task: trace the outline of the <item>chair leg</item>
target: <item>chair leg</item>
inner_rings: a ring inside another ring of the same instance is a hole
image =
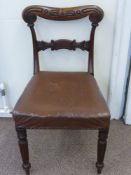
[[[101,174],[102,169],[104,166],[104,161],[103,163],[105,154],[107,142],[108,133],[108,129],[101,129],[99,130],[98,139],[97,154],[97,164],[96,162],[97,172],[99,174]]]
[[[23,165],[22,165],[26,173],[26,175],[30,175],[30,171],[31,165],[29,162],[29,157],[28,146],[27,135],[26,130],[27,129],[23,128],[16,127],[17,134],[18,138],[19,147],[23,163]]]

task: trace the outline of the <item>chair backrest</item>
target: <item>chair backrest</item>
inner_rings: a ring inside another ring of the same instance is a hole
[[[98,24],[102,19],[104,15],[103,11],[100,7],[92,5],[81,6],[77,7],[63,8],[57,8],[44,6],[32,5],[34,6],[29,6],[25,8],[22,15],[24,20],[28,25],[30,28],[32,35],[33,44],[34,60],[34,74],[38,73],[40,70],[39,65],[38,52],[49,48],[52,50],[65,49],[74,50],[77,48],[88,51],[89,52],[88,67],[88,72],[93,75],[94,75],[94,60],[93,56],[94,48],[94,38],[95,30],[98,25]],[[34,23],[37,19],[37,16],[50,20],[66,21],[70,20],[74,20],[83,18],[87,16],[89,16],[89,20],[91,21],[92,25],[91,31],[90,33],[90,37],[89,41],[76,42],[76,40],[68,40],[64,39],[56,40],[51,40],[51,42],[39,41],[37,39],[34,27]]]

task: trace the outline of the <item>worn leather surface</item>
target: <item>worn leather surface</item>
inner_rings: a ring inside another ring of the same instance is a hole
[[[16,122],[16,125],[29,128],[94,128],[109,127],[109,118],[110,114],[105,101],[97,85],[96,81],[93,76],[88,73],[83,73],[85,72],[79,73],[80,72],[75,73],[55,72],[41,72],[35,75],[34,75],[28,84],[19,100],[14,108],[13,115]]]

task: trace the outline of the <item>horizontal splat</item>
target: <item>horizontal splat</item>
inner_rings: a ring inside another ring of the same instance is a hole
[[[39,41],[37,41],[37,49],[38,51],[45,50],[49,48],[52,50],[66,49],[71,50],[75,50],[76,48],[80,48],[78,49],[89,51],[89,41],[76,42],[76,40],[58,39],[60,40],[51,40],[51,42]]]

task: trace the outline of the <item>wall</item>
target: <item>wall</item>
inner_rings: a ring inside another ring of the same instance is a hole
[[[123,117],[124,110],[124,106],[126,90],[126,84],[128,73],[129,66],[130,62],[129,51],[130,53],[130,43],[131,27],[131,23],[130,19],[131,15],[131,9],[130,11],[131,1],[129,0],[119,0],[118,3],[117,8],[116,23],[114,40],[113,53],[112,57],[111,70],[110,77],[108,102],[110,109],[111,115],[113,119],[118,119],[122,117]]]
[[[117,4],[117,0],[77,0],[68,1],[62,0],[29,0],[31,1],[23,0],[19,1],[15,0],[10,1],[4,0],[0,0],[0,51],[0,81],[4,81],[7,86],[7,94],[12,107],[14,106],[18,98],[32,75],[32,67],[33,62],[32,57],[32,52],[31,37],[29,29],[26,26],[21,17],[21,13],[24,7],[31,4],[38,4],[50,6],[74,6],[88,4],[95,4],[100,6],[105,12],[105,16],[103,20],[100,24],[96,31],[95,48],[95,76],[97,80],[101,90],[105,98],[107,99],[108,90],[109,82],[110,68],[112,52],[113,36],[114,32],[115,16]],[[56,52],[50,52],[49,50],[45,52],[45,55],[41,54],[42,69],[47,70],[53,70],[80,71],[86,71],[86,67],[87,55],[78,50],[75,54],[72,50],[68,52],[63,50]],[[62,23],[50,21],[45,20],[43,24],[38,26],[38,35],[43,37],[47,41],[53,38],[55,39],[60,38],[67,38],[72,39],[76,38],[79,40],[85,39],[88,37],[87,32],[89,32],[88,24],[85,18],[80,21],[69,22],[68,24],[63,22]],[[41,30],[42,34],[39,34]],[[53,28],[50,27],[53,26]]]

